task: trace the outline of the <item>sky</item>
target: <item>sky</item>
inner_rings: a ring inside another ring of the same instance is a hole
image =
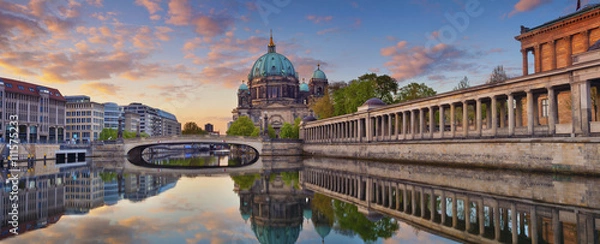
[[[495,66],[502,65],[510,76],[522,75],[520,44],[513,38],[520,33],[520,26],[533,27],[574,12],[577,0],[383,0],[379,1],[355,0],[316,1],[312,0],[84,0],[0,0],[0,76],[56,88],[64,95],[88,95],[95,102],[115,102],[121,105],[140,102],[175,114],[181,123],[194,122],[201,126],[209,122],[224,134],[232,117],[231,111],[237,106],[237,87],[245,80],[254,61],[266,52],[271,29],[278,52],[290,59],[301,79],[308,81],[319,63],[330,82],[349,81],[367,73],[387,74],[396,79],[401,87],[412,82],[424,83],[440,93],[449,91],[466,75],[471,85],[483,84]],[[581,0],[582,5],[600,3],[600,0]]]

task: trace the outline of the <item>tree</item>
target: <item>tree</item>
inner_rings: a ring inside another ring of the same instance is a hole
[[[311,106],[311,108],[319,119],[323,119],[331,117],[334,115],[334,108],[329,91],[329,89],[327,89],[323,97],[317,99]]]
[[[271,125],[268,125],[267,131],[269,138],[276,138],[277,136],[277,135],[274,129]]]
[[[233,122],[229,128],[226,133],[227,135],[236,136],[252,136],[253,132],[255,128],[254,124],[250,118],[246,116],[240,116],[238,119]]]
[[[101,132],[99,136],[98,140],[116,140],[118,135],[117,130],[115,129],[108,128],[104,128]],[[124,130],[123,133],[123,138],[126,139],[133,138],[137,137],[137,132],[128,131]],[[146,133],[143,132],[139,134],[142,137],[148,137],[150,136]]]
[[[182,132],[182,135],[202,135],[207,133],[199,127],[195,122],[186,122],[184,125]]]
[[[280,138],[289,139],[299,139],[299,127],[301,120],[300,118],[296,118],[293,125],[289,123],[285,122],[282,127],[280,131]]]
[[[423,83],[420,84],[416,83],[411,83],[401,88],[400,87],[398,94],[396,98],[396,102],[404,102],[412,100],[426,97],[433,96],[437,94],[437,92]]]
[[[388,104],[390,104],[394,103],[394,96],[397,92],[398,88],[398,84],[396,80],[393,78],[387,75],[383,75],[381,76],[377,76],[375,79],[375,92],[376,96],[384,102]]]
[[[489,81],[488,79],[487,84],[497,83],[502,82],[509,79],[509,78],[504,69],[502,65],[500,65],[495,68],[490,76]]]
[[[467,77],[466,76],[460,81],[459,82],[456,87],[453,88],[454,91],[459,90],[465,89],[470,87],[469,81]]]
[[[333,95],[334,115],[340,115],[353,113],[357,111],[357,108],[366,102],[367,100],[376,96],[374,83],[367,80],[353,80],[345,87],[335,91]]]

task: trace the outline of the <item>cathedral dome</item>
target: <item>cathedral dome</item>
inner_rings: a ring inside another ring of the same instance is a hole
[[[309,92],[309,88],[308,84],[307,84],[303,82],[303,83],[300,84],[300,88],[299,88],[301,92]]]
[[[317,70],[314,71],[313,74],[312,78],[317,79],[327,79],[325,74],[324,72],[320,70],[320,66],[319,64]]]
[[[244,83],[243,83],[239,86],[239,90],[248,90],[248,86]]]
[[[268,46],[268,52],[256,60],[248,76],[248,80],[250,81],[255,78],[262,77],[278,76],[281,77],[292,77],[297,78],[297,74],[295,70],[293,65],[289,59],[283,55],[276,52],[275,45],[271,36],[270,44]]]

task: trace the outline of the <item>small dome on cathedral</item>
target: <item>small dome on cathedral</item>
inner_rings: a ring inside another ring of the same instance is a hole
[[[312,78],[317,79],[327,79],[325,73],[321,70],[320,69],[320,64],[318,64],[318,66],[317,70],[314,71],[313,74]]]
[[[600,41],[599,39],[596,43],[589,47],[587,51],[600,50]]]
[[[308,83],[307,85],[304,81],[303,83],[301,83],[299,88],[301,92],[308,92],[309,90],[309,88]]]
[[[248,86],[244,83],[243,83],[239,86],[239,90],[248,90]]]

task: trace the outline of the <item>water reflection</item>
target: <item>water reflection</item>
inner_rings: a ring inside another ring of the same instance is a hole
[[[519,172],[430,167],[373,162],[312,158],[263,158],[263,168],[232,175],[176,174],[157,172],[138,172],[124,169],[122,165],[93,162],[91,166],[66,168],[38,168],[21,176],[19,183],[20,210],[19,215],[20,235],[14,238],[8,231],[7,219],[9,186],[2,181],[2,240],[15,243],[30,242],[62,243],[67,242],[134,242],[167,243],[226,242],[259,243],[348,243],[379,242],[446,243],[459,242],[482,243],[490,242],[511,243],[597,243],[600,232],[600,179],[571,176],[529,174]]]

